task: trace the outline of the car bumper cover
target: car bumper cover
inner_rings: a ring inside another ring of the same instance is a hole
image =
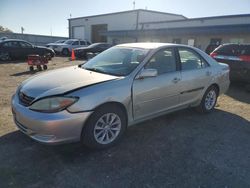
[[[26,107],[19,104],[19,99],[15,95],[12,99],[12,110],[14,121],[20,131],[21,131],[33,139],[40,142],[47,144],[56,144],[72,142],[80,141],[81,137],[82,127],[83,129],[84,124],[92,112],[71,113],[66,110],[60,112],[54,113],[42,113],[33,111]]]

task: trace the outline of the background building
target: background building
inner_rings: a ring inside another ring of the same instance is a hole
[[[166,13],[147,10],[143,10],[139,9],[140,10],[136,10],[105,14],[86,17],[73,18],[69,19],[69,37],[72,38],[86,39],[95,42],[112,42],[112,38],[107,38],[107,35],[100,33],[104,33],[108,31],[136,30],[140,29],[139,28],[139,23],[150,22],[166,21],[175,20],[183,20],[187,18],[183,16],[175,14]],[[133,40],[135,39],[133,36]]]
[[[184,16],[180,15],[139,9],[130,11],[121,12],[85,17],[75,18],[69,19],[69,38],[77,38],[86,39],[95,42],[124,43],[127,42],[161,42],[180,43],[195,46],[204,50],[210,44],[233,43],[250,43],[250,14],[209,17],[197,18],[189,19]]]

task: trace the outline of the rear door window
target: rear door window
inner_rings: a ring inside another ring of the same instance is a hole
[[[73,45],[79,45],[79,41],[76,41],[71,44]]]
[[[20,46],[23,48],[32,48],[32,45],[28,43],[24,42],[19,42]]]
[[[80,45],[86,45],[86,42],[84,41],[80,41]]]
[[[197,54],[192,50],[184,48],[180,48],[178,49],[181,65],[182,70],[192,70],[204,68],[208,66],[208,64]]]

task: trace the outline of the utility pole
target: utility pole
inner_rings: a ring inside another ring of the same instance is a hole
[[[135,0],[133,2],[133,10],[135,10]]]
[[[21,28],[21,31],[22,35],[25,29],[22,27]]]

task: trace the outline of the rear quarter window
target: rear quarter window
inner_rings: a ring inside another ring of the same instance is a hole
[[[223,46],[219,48],[214,52],[216,52],[220,55],[226,55],[230,56],[239,55],[239,50],[240,52],[239,45],[226,45],[224,46]]]
[[[243,45],[242,44],[241,49],[240,55],[250,55],[250,45]]]

